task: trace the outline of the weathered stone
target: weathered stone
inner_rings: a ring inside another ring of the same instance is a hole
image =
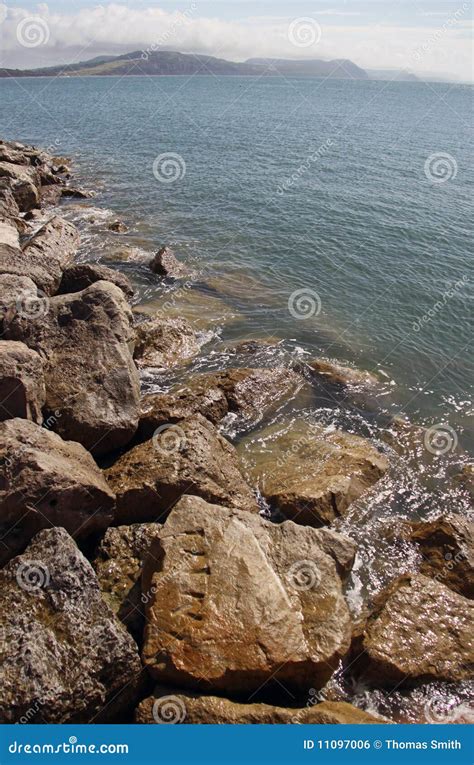
[[[139,367],[146,367],[169,368],[184,363],[199,353],[201,346],[197,335],[185,319],[172,319],[160,318],[141,323],[137,328],[137,342],[134,357]]]
[[[256,515],[208,504],[197,497],[184,497],[174,509],[159,534],[145,563],[142,579],[143,594],[152,594],[148,605],[143,659],[153,679],[169,684],[235,693],[256,691],[265,683],[269,689],[276,680],[297,693],[325,685],[350,645],[351,622],[334,561],[322,549],[317,531],[290,523],[273,524]]]
[[[30,278],[9,274],[0,274],[0,330],[3,335],[4,328],[3,326],[5,317],[14,315],[17,311],[29,316],[38,312],[42,313],[45,303],[44,298],[38,298],[38,291],[36,286]]]
[[[149,523],[108,528],[98,548],[93,565],[98,578],[104,600],[111,609],[137,638],[141,640],[144,624],[146,599],[141,594],[141,575],[144,557],[149,553],[152,544],[162,525],[155,523]]]
[[[0,248],[4,245],[14,248],[18,251],[18,257],[21,259],[19,235],[18,230],[14,222],[10,220],[0,219]]]
[[[138,424],[139,402],[139,379],[128,345],[133,343],[134,335],[131,325],[131,312],[121,290],[111,283],[100,281],[80,292],[51,298],[43,316],[29,317],[17,313],[9,320],[4,321],[5,337],[22,341],[40,352],[44,360],[47,398],[46,411],[57,413],[54,429],[66,439],[78,441],[97,456],[126,445],[133,437]]]
[[[118,271],[101,265],[89,263],[79,263],[69,267],[63,272],[59,292],[61,294],[71,293],[81,291],[91,285],[99,281],[108,281],[114,284],[120,288],[128,298],[134,297],[134,289],[129,279],[125,275]]]
[[[109,230],[116,233],[124,233],[128,230],[126,224],[119,220],[116,220],[109,224],[108,227]]]
[[[0,249],[0,273],[6,273],[30,277],[41,290],[47,295],[53,295],[58,289],[63,271],[72,261],[79,242],[79,235],[74,225],[55,215],[51,220],[41,227],[36,233],[25,245],[21,253],[16,250],[6,250]]]
[[[81,199],[88,199],[94,197],[95,195],[93,191],[75,188],[68,186],[62,187],[62,196]]]
[[[161,276],[175,279],[184,278],[188,276],[190,272],[183,264],[178,261],[170,247],[162,247],[149,263],[150,269],[155,273]]]
[[[258,512],[258,505],[252,492],[240,473],[234,447],[220,435],[213,425],[199,414],[158,430],[153,439],[136,446],[117,460],[106,472],[108,482],[117,497],[117,520],[124,524],[147,521],[162,521],[184,493],[200,496],[209,501],[251,512]]]
[[[2,525],[0,556],[4,555],[6,559],[23,547],[38,530],[52,526],[61,526],[77,538],[82,538],[105,529],[113,522],[114,495],[90,454],[79,443],[64,441],[56,434],[28,420],[16,418],[0,422],[0,521]]]
[[[474,670],[474,604],[438,582],[421,574],[407,574],[394,581],[375,599],[373,608],[365,624],[356,629],[353,645],[353,669],[367,684],[389,688],[409,686],[415,683],[439,681],[454,682],[472,678]]]
[[[5,178],[10,181],[12,193],[21,211],[26,211],[39,206],[39,188],[40,180],[37,172],[34,168],[3,161],[0,161],[0,178]]]
[[[20,211],[18,205],[13,195],[9,181],[5,178],[0,178],[0,218],[18,218]]]
[[[43,371],[43,363],[40,356],[21,342],[9,341],[0,341],[0,421],[16,417],[28,419],[39,424],[43,423],[42,408],[45,403],[46,395]]]
[[[183,691],[158,687],[152,696],[142,701],[136,711],[135,720],[136,724],[385,724],[390,721],[375,716],[344,702],[332,702],[328,701],[299,708],[282,707],[260,703],[238,703],[222,697],[201,695]]]
[[[429,523],[413,523],[411,527],[410,540],[418,545],[422,558],[420,568],[420,572],[426,576],[431,577],[467,598],[474,599],[474,525],[462,516],[453,514],[445,517],[441,517]]]
[[[63,528],[39,532],[23,555],[12,560],[0,573],[0,611],[2,619],[1,670],[0,723],[32,722],[55,723],[109,721],[135,703],[141,667],[136,644],[102,599],[94,571]]]
[[[162,394],[150,394],[142,397],[139,430],[140,438],[147,439],[152,437],[157,428],[166,424],[175,423],[199,413],[215,425],[228,413],[228,405],[226,397],[220,388],[209,385],[204,387],[202,391],[195,392],[187,386],[178,386],[168,393]]]
[[[342,365],[336,362],[330,361],[323,359],[318,359],[307,362],[305,366],[319,375],[332,384],[344,386],[344,387],[359,386],[365,387],[379,385],[379,381],[376,376],[366,371]]]
[[[388,461],[369,440],[342,431],[326,430],[322,427],[298,420],[287,427],[281,425],[273,426],[259,432],[258,437],[243,439],[238,448],[247,474],[257,482],[262,493],[275,508],[288,518],[300,524],[318,526],[330,523],[345,513],[352,502],[361,496],[382,477],[388,468]]]

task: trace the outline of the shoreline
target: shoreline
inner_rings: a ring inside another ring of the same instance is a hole
[[[132,303],[135,287],[124,273],[98,263],[74,262],[79,243],[78,228],[56,213],[43,223],[39,209],[58,205],[62,197],[88,198],[88,192],[74,188],[67,161],[19,144],[0,142],[0,291],[2,330],[0,345],[2,405],[0,448],[5,472],[0,489],[5,593],[1,611],[20,598],[33,629],[30,639],[45,647],[34,688],[17,651],[26,629],[11,613],[12,648],[6,659],[11,671],[5,708],[0,702],[0,721],[13,722],[26,715],[40,693],[37,721],[64,722],[76,718],[88,723],[102,713],[111,723],[136,711],[136,722],[155,722],[160,698],[171,693],[186,710],[184,722],[295,722],[355,722],[388,722],[349,704],[352,680],[382,693],[401,683],[407,693],[429,682],[461,685],[471,678],[465,669],[469,644],[443,633],[428,648],[410,644],[408,660],[395,641],[390,659],[380,659],[379,629],[388,641],[408,618],[414,630],[434,631],[432,609],[448,609],[464,637],[473,591],[473,527],[460,515],[394,527],[395,545],[410,545],[417,563],[390,582],[356,621],[348,606],[346,586],[357,557],[357,545],[347,532],[347,518],[373,493],[382,492],[396,457],[396,446],[414,445],[415,455],[426,442],[426,430],[393,419],[394,443],[384,446],[362,437],[296,420],[283,429],[269,417],[277,408],[324,389],[335,406],[348,399],[362,406],[380,383],[368,373],[321,359],[255,365],[259,353],[272,343],[254,340],[228,346],[239,363],[210,372],[186,374],[186,364],[199,357],[204,341],[192,323],[168,305],[149,314]],[[145,264],[155,276],[185,286],[194,274],[165,246]],[[184,380],[163,393],[142,394],[141,383],[148,370],[183,368]],[[115,678],[110,673],[110,658],[101,651],[91,660],[90,651],[99,632],[108,635],[114,661],[121,667]],[[81,671],[96,685],[89,699],[67,665],[75,650]],[[51,639],[64,660],[51,686]],[[237,448],[221,433],[226,422],[242,435]],[[299,702],[295,709],[272,682],[275,675]],[[468,469],[459,482],[467,496],[473,475]],[[165,687],[162,696],[149,696],[151,679]],[[246,703],[262,685],[267,686],[260,703]],[[440,539],[448,541],[453,567],[447,565]],[[307,704],[308,692],[317,687],[317,703]],[[430,721],[426,707],[415,721]],[[436,672],[429,668],[438,658],[444,667]],[[228,615],[230,634],[221,623],[222,614]],[[196,309],[205,314],[209,307],[204,300]]]

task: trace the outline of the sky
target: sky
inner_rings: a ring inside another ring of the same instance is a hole
[[[419,74],[466,82],[473,82],[472,51],[472,2],[468,0],[182,0],[133,0],[129,2],[99,3],[88,0],[52,0],[47,4],[21,0],[16,4],[0,2],[0,67],[27,68],[75,62],[104,54],[117,54],[138,50],[178,50],[185,53],[201,53],[238,61],[253,57],[350,59],[363,68],[407,70]]]

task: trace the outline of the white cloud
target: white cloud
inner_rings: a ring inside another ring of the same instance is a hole
[[[18,26],[24,19],[33,15],[31,11],[19,8],[9,8],[5,19],[0,25],[2,56],[1,65],[22,68],[68,62],[101,54],[122,53],[151,46],[212,55],[240,61],[253,56],[269,56],[295,58],[349,58],[364,68],[396,68],[444,73],[448,72],[464,80],[472,80],[470,40],[468,36],[458,34],[465,29],[469,16],[463,5],[457,18],[440,19],[438,27],[408,26],[393,26],[380,24],[351,26],[349,18],[345,23],[332,24],[330,16],[316,15],[323,34],[317,46],[295,47],[288,38],[288,26],[293,19],[259,17],[234,22],[198,16],[198,0],[183,0],[180,12],[170,12],[157,8],[134,9],[116,3],[62,13],[50,11],[45,3],[38,6],[36,12],[48,29],[47,43],[27,48],[17,40]]]

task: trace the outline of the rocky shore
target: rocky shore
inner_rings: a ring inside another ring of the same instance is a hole
[[[200,353],[203,338],[194,325],[173,309],[152,311],[136,305],[134,285],[125,274],[101,264],[76,261],[80,236],[76,226],[56,212],[61,198],[87,198],[88,192],[75,187],[68,161],[30,146],[0,140],[0,579],[0,722],[273,723],[391,723],[398,717],[365,704],[351,689],[414,694],[422,688],[426,701],[413,716],[412,722],[469,722],[474,680],[474,526],[467,517],[449,512],[433,520],[402,524],[395,533],[398,543],[414,550],[413,569],[385,585],[355,619],[345,589],[359,551],[357,541],[339,525],[389,473],[391,460],[378,444],[362,436],[297,420],[283,430],[266,418],[286,402],[325,385],[335,400],[371,391],[379,383],[371,375],[318,358],[305,365],[291,360],[267,366],[253,365],[262,344],[252,341],[235,346],[236,367],[191,375],[160,393],[144,393],[142,381],[148,370],[181,368]],[[193,280],[193,274],[165,246],[147,264],[155,279]],[[455,717],[452,706],[433,708],[441,683],[465,694]],[[221,425],[230,418],[242,436],[236,446],[223,435]]]

